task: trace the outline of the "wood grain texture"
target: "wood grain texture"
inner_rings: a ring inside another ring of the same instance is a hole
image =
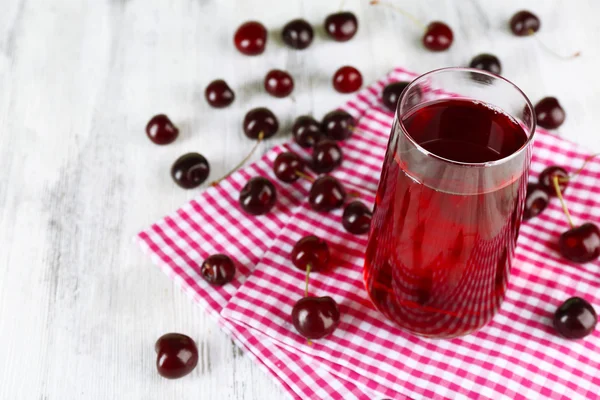
[[[289,137],[287,131],[295,115],[312,114],[319,118],[346,98],[331,90],[331,74],[342,64],[356,65],[368,83],[398,64],[420,72],[440,67],[467,64],[476,53],[493,52],[502,59],[505,76],[520,86],[534,102],[547,95],[557,95],[567,112],[567,120],[557,133],[600,152],[597,111],[600,107],[600,50],[598,46],[600,3],[593,0],[515,0],[496,2],[481,0],[390,0],[426,21],[442,19],[454,28],[456,42],[448,53],[428,53],[419,46],[420,29],[389,9],[370,6],[367,0],[347,0],[345,7],[357,13],[361,25],[357,37],[345,44],[326,40],[321,25],[327,14],[338,9],[338,1],[311,0],[276,2],[269,0],[3,0],[0,15],[0,344],[0,399],[281,399],[284,394],[230,342],[208,318],[131,244],[134,233],[190,199],[196,192],[179,190],[168,176],[171,163],[184,152],[199,151],[210,159],[214,179],[236,164],[253,145],[242,134],[241,121],[247,109],[266,104],[278,114],[284,133],[260,146],[263,151]],[[188,333],[198,341],[202,362],[189,378],[165,382],[155,373],[153,343],[161,334],[171,331]],[[543,21],[540,37],[563,54],[581,49],[583,56],[567,63],[544,52],[531,38],[512,38],[506,27],[511,14],[524,7],[535,11]],[[261,57],[243,57],[232,47],[232,34],[241,21],[259,18],[270,30],[268,49]],[[302,16],[317,26],[316,42],[302,53],[285,48],[278,37],[284,22]],[[146,121],[158,112],[168,113],[181,129],[180,138],[171,146],[154,147],[143,134]],[[263,76],[272,68],[288,69],[296,79],[296,90],[290,99],[271,99],[261,90]],[[216,111],[208,107],[202,95],[207,82],[224,77],[236,91],[237,99],[231,108]]]

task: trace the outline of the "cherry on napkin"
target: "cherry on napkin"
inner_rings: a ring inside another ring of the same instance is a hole
[[[195,301],[218,322],[222,329],[265,370],[274,377],[284,390],[297,399],[314,398],[334,398],[340,391],[349,393],[350,398],[361,399],[368,395],[350,382],[337,380],[306,356],[287,352],[277,347],[263,335],[222,319],[219,314],[235,292],[249,275],[291,214],[291,209],[299,204],[308,192],[298,187],[292,192],[283,187],[270,176],[275,156],[285,150],[285,145],[273,149],[257,163],[237,172],[214,188],[209,188],[200,196],[139,234],[137,239],[144,252],[150,255],[151,259]],[[249,218],[241,212],[237,203],[237,195],[246,181],[256,175],[269,176],[276,186],[278,193],[278,202],[267,218]],[[200,276],[199,269],[204,259],[215,253],[229,254],[235,261],[237,271],[233,281],[221,287],[211,287]],[[305,369],[315,371],[309,376],[304,376]]]
[[[291,150],[298,151],[298,147],[291,143],[273,148],[257,162],[241,169],[214,187],[208,188],[194,199],[137,235],[136,241],[156,265],[210,315],[216,319],[223,330],[294,399],[374,399],[378,396],[366,385],[339,378],[322,368],[318,360],[277,345],[261,333],[223,319],[220,312],[244,282],[291,217],[291,211],[307,198],[310,185],[309,181],[300,181],[292,187],[278,181],[272,173],[273,161],[280,152]],[[238,204],[239,191],[249,178],[259,175],[269,177],[277,189],[278,199],[276,207],[268,215],[257,217],[248,216],[241,211]],[[379,101],[379,96],[384,86],[391,81],[412,80],[417,75],[398,68],[387,76],[353,96],[342,108],[357,118]],[[200,277],[199,268],[205,258],[214,253],[226,253],[235,260],[237,269],[234,281],[222,287],[212,287]],[[377,177],[373,177],[372,188],[376,185]]]
[[[349,234],[341,224],[342,209],[326,214],[314,212],[306,202],[296,210],[284,231],[270,248],[252,274],[223,310],[222,317],[265,335],[278,345],[295,353],[309,355],[334,375],[391,396],[409,396],[416,399],[448,398],[537,399],[587,399],[600,397],[600,328],[583,340],[572,341],[558,337],[552,327],[551,319],[557,306],[571,296],[583,296],[598,309],[600,305],[600,260],[582,265],[570,262],[558,253],[556,244],[561,233],[570,228],[557,198],[553,198],[548,207],[539,217],[523,222],[506,297],[499,312],[489,324],[474,334],[450,340],[430,340],[404,333],[373,308],[364,287],[362,274],[366,237]],[[291,264],[290,252],[295,242],[306,235],[316,235],[328,240],[332,254],[332,270],[311,274],[309,293],[318,296],[327,295],[336,299],[342,315],[340,325],[330,337],[316,341],[311,345],[293,329],[289,316],[295,302],[303,296],[305,275]],[[334,172],[346,186],[360,187],[360,199],[368,203],[373,201],[373,177],[378,177],[384,154],[379,141],[386,142],[394,115],[376,106],[366,112],[352,138],[341,144],[345,157],[342,169],[354,171],[351,178]],[[570,184],[564,195],[576,223],[600,222],[600,160],[594,159]],[[540,171],[550,165],[559,165],[575,173],[590,155],[577,146],[539,129],[533,151],[531,179],[535,180]]]

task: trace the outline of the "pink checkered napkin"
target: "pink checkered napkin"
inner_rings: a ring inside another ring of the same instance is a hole
[[[557,306],[569,297],[576,295],[584,297],[600,309],[600,260],[580,266],[562,258],[556,248],[557,238],[568,226],[558,201],[554,199],[542,215],[522,225],[509,289],[501,310],[489,325],[475,334],[451,340],[427,340],[403,333],[373,308],[364,289],[362,275],[366,236],[351,235],[344,230],[341,223],[342,209],[326,214],[316,213],[305,203],[295,211],[292,219],[247,280],[223,310],[222,315],[230,321],[266,335],[279,346],[295,353],[309,355],[332,374],[393,398],[408,396],[415,398],[590,399],[600,397],[600,329],[580,342],[558,338],[551,326],[551,317]],[[289,322],[293,303],[303,296],[304,274],[290,264],[289,255],[294,243],[310,233],[328,239],[333,255],[335,269],[312,275],[310,293],[317,295],[330,295],[339,303],[342,316],[340,326],[331,337],[317,341],[310,347]],[[370,205],[373,200],[374,177],[378,177],[384,153],[382,146],[390,130],[394,115],[374,106],[361,118],[358,130],[350,140],[342,144],[345,158],[339,177],[349,185],[363,187],[361,198]],[[569,185],[565,197],[575,220],[581,223],[588,221],[600,223],[600,160],[596,159]],[[533,151],[532,180],[548,165],[562,165],[572,172],[582,165],[588,154],[573,144],[539,130]]]
[[[162,270],[211,315],[217,320],[224,331],[231,336],[239,347],[249,351],[250,356],[270,374],[277,378],[278,383],[294,398],[332,398],[340,391],[349,393],[350,398],[361,399],[368,395],[350,382],[337,380],[306,356],[287,352],[279,348],[258,332],[251,332],[243,326],[236,325],[220,318],[219,313],[247,277],[291,215],[291,209],[299,205],[302,198],[307,197],[307,188],[300,186],[291,191],[275,182],[278,192],[278,204],[269,217],[248,219],[237,207],[237,195],[241,188],[250,177],[259,175],[271,177],[272,164],[277,154],[287,150],[284,145],[273,149],[260,161],[238,172],[215,188],[208,189],[200,196],[139,234],[138,241],[142,248]],[[230,284],[215,288],[206,284],[199,274],[199,267],[205,258],[214,253],[228,253],[237,263],[236,279]],[[315,375],[299,377],[306,369],[315,370]]]
[[[259,161],[235,173],[216,187],[207,189],[195,199],[138,234],[137,241],[145,253],[198,304],[219,322],[225,332],[280,384],[292,398],[305,399],[374,399],[375,395],[366,386],[356,382],[340,379],[323,369],[318,361],[305,354],[288,351],[285,347],[277,346],[261,333],[223,319],[219,314],[227,303],[251,273],[255,266],[291,217],[291,211],[306,198],[310,184],[305,181],[298,182],[292,186],[280,184],[272,174],[272,165],[276,155],[291,148],[295,151],[300,149],[292,145],[273,148]],[[249,178],[259,175],[270,177],[278,189],[278,204],[275,210],[266,216],[250,217],[240,211],[237,197],[241,188]],[[237,275],[232,283],[219,288],[209,286],[198,274],[198,267],[207,256],[218,252],[227,253],[237,261]],[[379,93],[389,81],[413,79],[416,75],[399,68],[386,77],[357,94],[343,108],[358,117],[379,101]]]

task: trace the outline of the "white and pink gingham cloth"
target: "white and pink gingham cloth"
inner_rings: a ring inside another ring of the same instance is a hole
[[[451,340],[427,340],[403,333],[375,310],[368,298],[362,282],[362,268],[367,236],[351,235],[342,228],[340,209],[325,215],[312,212],[306,201],[310,185],[305,179],[287,185],[278,181],[271,170],[276,155],[288,149],[308,157],[308,152],[291,143],[272,149],[257,162],[240,170],[138,235],[139,244],[158,266],[219,322],[225,331],[295,399],[422,399],[445,398],[538,399],[600,399],[600,330],[580,341],[569,341],[556,336],[550,323],[555,308],[569,297],[576,295],[586,298],[598,309],[600,305],[600,262],[574,264],[561,257],[556,246],[559,235],[569,227],[557,199],[553,199],[543,214],[522,225],[508,292],[500,311],[491,323],[475,334]],[[358,128],[350,139],[341,143],[344,155],[342,166],[333,173],[366,204],[372,204],[394,114],[381,107],[380,93],[387,82],[413,79],[416,75],[398,67],[387,77],[363,90],[342,107],[358,119]],[[331,337],[315,341],[311,347],[295,331],[289,318],[293,304],[303,296],[304,274],[291,265],[289,254],[294,242],[308,234],[315,234],[329,241],[334,267],[326,272],[311,274],[310,292],[314,295],[330,295],[338,302],[342,315],[341,324]],[[600,222],[600,160],[594,159],[568,187],[564,197],[576,222]],[[532,180],[548,165],[560,165],[573,172],[581,166],[589,154],[575,145],[538,129],[533,153]],[[278,189],[277,206],[267,215],[255,217],[244,214],[238,204],[239,191],[249,178],[259,175],[269,177]],[[205,258],[217,252],[228,254],[237,262],[237,273],[233,282],[222,287],[211,287],[199,276],[199,267]]]

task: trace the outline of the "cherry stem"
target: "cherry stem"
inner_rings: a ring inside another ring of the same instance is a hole
[[[309,182],[314,183],[315,179],[309,175],[297,170],[296,169],[295,174],[298,176],[309,181]]]
[[[341,0],[339,8],[341,12],[343,9],[345,4],[345,0]]]
[[[559,182],[568,182],[572,179],[579,175],[584,169],[589,162],[596,157],[600,155],[600,153],[599,153],[588,156],[581,167],[573,174],[566,178],[559,178]]]
[[[305,293],[304,297],[308,297],[309,278],[309,277],[311,270],[311,264],[308,264],[306,269],[305,286]],[[307,339],[307,345],[312,346],[312,343],[310,339]]]
[[[571,228],[574,228],[574,225],[568,209],[561,192],[559,185],[559,177],[555,176],[553,178],[553,183],[557,196],[559,199],[561,203],[564,212],[567,217],[569,224]]]
[[[392,9],[398,12],[406,17],[416,24],[418,26],[423,29],[425,29],[426,25],[416,17],[402,9],[392,4],[386,2],[382,2],[378,0],[371,0],[370,3],[372,5],[381,5]]]
[[[559,54],[548,46],[536,35],[534,30],[530,29],[529,31],[529,35],[534,37],[535,40],[539,43],[542,48],[556,57],[565,60],[570,60],[579,57],[581,54],[580,50],[570,55],[565,55]]]
[[[308,264],[306,269],[305,286],[305,297],[308,297],[309,277],[311,269],[311,265],[309,264]]]
[[[222,177],[217,180],[212,182],[210,186],[215,186],[228,177],[241,167],[250,159],[257,149],[264,138],[264,132],[261,131],[258,136],[256,144],[254,146],[245,158],[241,161],[233,168]]]

